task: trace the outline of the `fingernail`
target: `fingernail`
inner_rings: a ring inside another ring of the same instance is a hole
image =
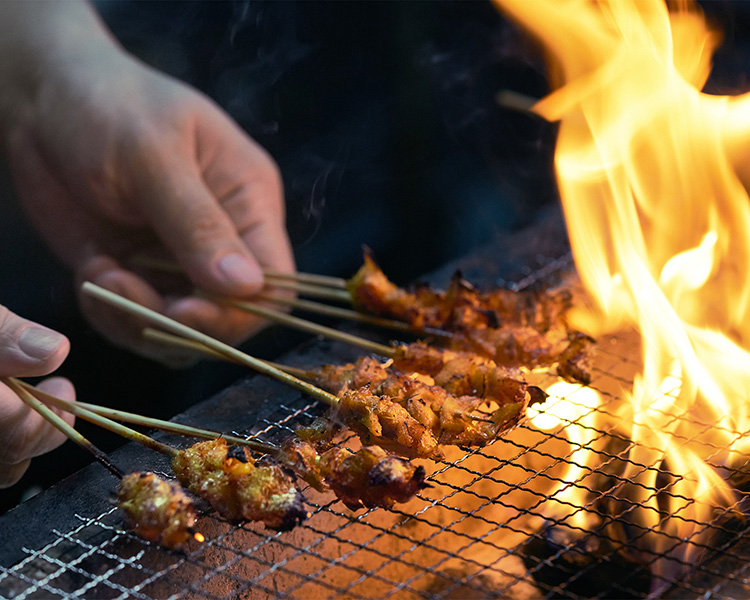
[[[38,360],[44,360],[50,357],[59,347],[64,340],[64,336],[54,331],[44,328],[31,326],[24,329],[19,336],[18,343],[19,348],[29,357]]]
[[[263,280],[262,274],[258,266],[244,257],[238,254],[228,254],[220,259],[218,265],[221,272],[229,283],[238,284],[248,284],[253,285],[260,284]]]

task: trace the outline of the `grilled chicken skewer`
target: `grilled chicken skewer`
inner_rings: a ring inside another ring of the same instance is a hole
[[[349,425],[367,443],[381,424],[383,411],[373,407],[374,401],[401,414],[401,408],[430,431],[439,444],[484,445],[512,426],[523,416],[527,403],[541,400],[545,394],[537,388],[507,378],[497,382],[487,378],[482,382],[485,387],[495,385],[495,396],[502,399],[501,405],[487,416],[477,416],[474,412],[486,399],[461,391],[457,396],[436,385],[434,379],[428,375],[402,373],[392,368],[392,360],[382,363],[373,358],[360,358],[357,363],[339,366],[327,365],[317,369],[306,370],[275,365],[279,368],[299,378],[311,381],[339,397],[340,403],[325,420],[301,431],[303,437],[320,441],[334,434],[339,425]],[[200,344],[148,328],[144,333],[149,339],[194,350],[210,356],[222,358]],[[380,445],[394,449],[391,442],[379,440]],[[432,450],[418,448],[417,452],[431,452],[426,457],[435,457]],[[452,387],[460,389],[460,380],[449,381]],[[395,448],[399,453],[404,453],[403,449]]]
[[[430,430],[416,420],[401,406],[384,397],[379,398],[361,391],[348,391],[340,398],[309,383],[290,375],[270,364],[250,356],[209,336],[91,283],[83,284],[83,292],[138,316],[157,326],[205,345],[221,355],[278,380],[339,410],[347,406],[346,414],[352,419],[346,423],[364,438],[365,444],[380,445],[410,458],[417,457],[440,459],[442,455],[437,440]]]
[[[125,475],[117,489],[118,507],[125,513],[125,526],[144,539],[172,549],[180,549],[190,537],[200,541],[204,540],[204,536],[194,530],[197,514],[193,503],[178,483],[165,480],[154,473],[141,471]]]
[[[319,304],[276,298],[267,295],[258,297],[285,303],[291,306],[319,312],[335,311],[341,318],[365,320],[354,316],[357,312],[384,321],[371,323],[399,329],[399,322],[411,333],[426,333],[450,338],[451,349],[469,350],[486,356],[506,365],[548,366],[557,363],[561,376],[587,382],[585,351],[590,340],[580,333],[568,331],[564,316],[570,307],[570,294],[561,290],[547,291],[543,294],[498,288],[488,292],[479,292],[456,273],[446,291],[434,290],[426,285],[415,286],[413,290],[403,289],[392,283],[378,266],[369,250],[365,249],[363,265],[351,279],[347,279],[304,273],[265,272],[269,286],[293,290],[302,295],[331,299],[354,305],[355,312]],[[136,264],[165,271],[180,272],[180,267],[172,262],[138,256]]]
[[[172,469],[180,483],[193,493],[207,501],[213,508],[228,520],[239,521],[243,520],[263,522],[269,528],[283,530],[292,528],[307,516],[302,495],[297,488],[291,476],[279,465],[268,461],[256,463],[247,449],[229,445],[223,438],[202,442],[184,450],[179,450],[76,404],[44,394],[39,397],[46,402],[58,406],[99,426],[165,454],[171,458]]]
[[[235,459],[246,466],[253,458],[242,448],[229,446],[228,442],[270,454],[253,465],[290,468],[296,475],[308,482],[315,481],[314,487],[320,491],[332,490],[350,508],[391,507],[394,502],[405,502],[426,486],[424,469],[375,447],[363,448],[355,452],[341,448],[333,448],[319,454],[311,444],[292,438],[281,448],[256,440],[223,435],[212,431],[146,417],[95,405],[69,402],[47,395],[42,396],[46,402],[72,412],[84,411],[180,434],[204,438],[209,441],[197,444],[173,456],[172,466],[181,482],[198,495],[207,499],[221,515],[232,520],[252,519],[246,514],[247,509],[240,504],[247,491],[239,491],[236,496],[226,489],[227,482],[219,482],[215,472],[221,463],[221,470],[228,472],[229,484],[251,468],[228,460]],[[268,486],[279,488],[280,492],[293,493],[285,487],[286,481],[276,470],[254,469]],[[132,493],[140,489],[140,495],[150,488],[165,495],[167,490],[152,480],[132,482],[127,489]],[[270,523],[268,517],[259,519],[271,528],[284,529],[294,527],[295,522]],[[291,519],[298,516],[295,510],[280,513],[280,517]],[[115,424],[100,421],[101,425],[113,428]],[[118,433],[128,436],[129,431],[119,428]],[[207,485],[201,478],[210,478],[213,483]],[[273,493],[267,489],[261,493],[267,497]],[[195,488],[207,488],[202,492]]]
[[[202,541],[202,535],[193,530],[196,519],[196,513],[192,501],[187,497],[178,484],[163,480],[153,473],[141,472],[125,475],[110,461],[107,455],[50,409],[47,405],[33,394],[40,392],[24,382],[13,378],[4,378],[3,382],[7,385],[27,404],[62,432],[71,440],[88,451],[115,476],[120,480],[117,492],[118,507],[124,512],[126,526],[142,538],[168,548],[178,549],[191,537]]]
[[[493,360],[477,356],[471,353],[440,349],[420,342],[406,345],[387,346],[360,337],[245,301],[226,300],[228,303],[278,323],[313,334],[320,335],[359,347],[367,351],[392,359],[395,367],[401,371],[421,373],[434,378],[436,383],[450,393],[460,395],[475,395],[487,400],[497,401],[501,405],[517,401],[528,392],[531,402],[543,400],[544,392],[524,382],[520,370],[497,365]]]

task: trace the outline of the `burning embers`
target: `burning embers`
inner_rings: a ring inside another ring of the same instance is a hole
[[[535,112],[560,124],[555,166],[572,247],[579,274],[598,311],[580,317],[576,325],[593,335],[633,327],[641,333],[644,369],[625,396],[619,419],[621,434],[631,441],[618,488],[621,518],[639,529],[634,538],[646,558],[667,557],[652,564],[653,575],[679,574],[695,561],[706,540],[700,527],[737,504],[736,493],[721,474],[747,455],[750,426],[750,314],[750,200],[735,167],[748,161],[747,95],[735,99],[701,94],[718,40],[692,1],[676,2],[671,13],[661,0],[578,2],[554,0],[496,0],[500,8],[540,39],[549,56],[555,91],[536,105]]]

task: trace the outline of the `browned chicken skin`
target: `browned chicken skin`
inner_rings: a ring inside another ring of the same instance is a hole
[[[351,509],[382,507],[391,508],[394,504],[408,501],[419,491],[427,487],[424,468],[375,446],[364,447],[356,451],[337,447],[318,453],[312,444],[293,437],[285,443],[283,449],[284,461],[297,475],[319,491],[331,489],[342,502]]]
[[[585,383],[590,383],[590,369],[588,351],[591,340],[578,332],[570,331],[565,316],[572,303],[571,294],[565,290],[517,292],[505,289],[496,289],[489,292],[480,292],[456,275],[446,291],[436,291],[424,285],[417,286],[412,290],[405,290],[390,282],[367,251],[363,265],[347,284],[355,308],[364,312],[409,323],[417,332],[436,327],[452,334],[449,344],[450,349],[472,352],[508,367],[525,366],[529,367],[557,365],[558,372],[562,377]]]
[[[442,457],[440,444],[471,445],[484,445],[517,423],[524,413],[528,403],[541,399],[545,395],[539,389],[507,376],[506,370],[494,368],[491,361],[470,357],[451,360],[443,364],[444,352],[421,345],[413,345],[417,351],[384,364],[371,357],[360,358],[356,363],[339,366],[329,365],[308,373],[308,377],[316,384],[339,396],[339,405],[332,413],[332,420],[348,426],[359,435],[365,444],[377,444],[405,456],[438,459]],[[476,394],[478,390],[493,394],[493,401],[501,407],[490,414],[474,412],[489,400]],[[316,430],[307,429],[300,434],[311,439],[324,439],[332,430],[321,427]],[[393,367],[399,364],[421,371],[406,374]]]
[[[137,472],[124,476],[117,490],[118,507],[125,513],[125,525],[142,538],[169,548],[180,548],[191,535],[191,530],[196,520],[196,513],[192,502],[177,483],[165,481],[152,472]]]
[[[209,502],[214,509],[227,519],[233,521],[261,521],[269,528],[279,530],[289,530],[306,518],[307,514],[303,497],[291,476],[279,464],[255,462],[247,449],[236,446],[229,446],[222,437],[196,444],[179,452],[172,460],[172,467],[179,481],[193,493]]]

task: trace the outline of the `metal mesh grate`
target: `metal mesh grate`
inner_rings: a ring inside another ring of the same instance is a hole
[[[209,512],[197,524],[209,541],[190,545],[185,553],[168,552],[152,546],[122,530],[120,517],[113,509],[97,515],[79,515],[79,526],[55,533],[54,541],[42,548],[26,548],[27,559],[0,571],[0,592],[13,598],[353,598],[358,599],[397,598],[620,598],[652,596],[718,598],[746,597],[745,579],[750,563],[750,547],[744,541],[750,525],[721,511],[705,522],[694,523],[694,533],[710,532],[711,536],[696,538],[697,553],[686,560],[674,552],[685,540],[640,525],[630,517],[644,507],[625,492],[637,483],[622,475],[626,466],[658,471],[653,489],[641,489],[641,498],[670,496],[678,475],[665,477],[660,464],[636,463],[633,442],[616,430],[622,390],[630,389],[637,369],[637,338],[624,335],[599,340],[592,383],[588,388],[572,386],[548,404],[559,424],[549,429],[539,428],[539,419],[526,419],[512,432],[484,448],[470,451],[448,448],[446,461],[428,465],[430,486],[414,500],[391,511],[377,510],[352,513],[332,496],[305,490],[313,514],[293,532],[275,533],[253,524],[231,525]],[[318,408],[300,397],[298,404],[278,406],[253,431],[262,439],[276,440],[312,417]],[[572,418],[554,410],[555,400],[573,407]],[[679,514],[659,515],[660,523],[667,519],[690,519]],[[590,390],[598,391],[598,401],[592,404]],[[652,578],[650,567],[663,565]],[[538,383],[545,386],[554,382],[549,378]]]

